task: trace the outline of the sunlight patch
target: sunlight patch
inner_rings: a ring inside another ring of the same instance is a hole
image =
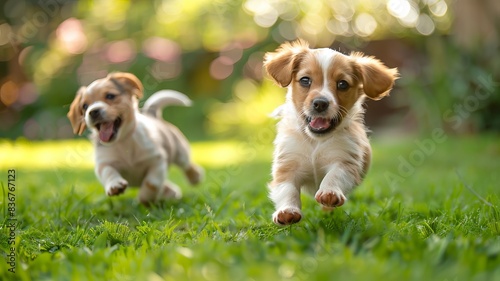
[[[94,169],[94,149],[89,141],[85,140],[75,140],[55,141],[33,142],[23,139],[15,141],[0,140],[0,169],[18,168],[37,169]],[[205,167],[222,167],[243,162],[248,160],[244,151],[245,145],[235,141],[225,141],[223,142],[200,142],[191,144],[193,161]]]

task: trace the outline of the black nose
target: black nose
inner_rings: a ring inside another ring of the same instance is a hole
[[[90,117],[94,120],[97,119],[100,115],[100,111],[99,109],[95,109],[89,112]]]
[[[314,98],[312,105],[314,110],[319,113],[324,111],[328,108],[329,104],[328,100],[327,100],[324,98],[316,98],[315,100]]]

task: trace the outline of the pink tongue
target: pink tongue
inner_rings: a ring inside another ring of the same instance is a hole
[[[326,128],[330,127],[330,122],[326,118],[318,117],[313,119],[312,119],[308,126],[310,126],[315,129],[319,130],[324,129],[328,129]]]
[[[109,142],[113,134],[114,130],[114,123],[112,122],[105,122],[100,125],[99,136],[100,140],[104,142]]]

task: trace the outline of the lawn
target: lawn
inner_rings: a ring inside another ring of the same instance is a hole
[[[500,280],[500,137],[492,135],[456,138],[449,136],[436,142],[431,138],[403,139],[373,137],[374,160],[364,183],[356,189],[344,206],[332,212],[324,212],[311,197],[303,195],[304,219],[298,224],[283,228],[273,225],[270,218],[274,208],[267,197],[266,182],[270,180],[271,139],[256,139],[245,142],[210,142],[193,144],[194,159],[206,168],[206,180],[198,187],[190,187],[179,171],[173,168],[170,177],[182,187],[185,196],[180,200],[147,209],[136,202],[137,189],[128,189],[123,196],[108,198],[92,172],[92,149],[86,140],[52,142],[0,141],[0,179],[2,186],[0,241],[0,253],[7,261],[14,260],[15,264],[0,262],[0,280],[289,280]],[[15,169],[15,200],[15,211],[12,217],[8,209],[8,169]],[[15,230],[11,235],[13,218]]]

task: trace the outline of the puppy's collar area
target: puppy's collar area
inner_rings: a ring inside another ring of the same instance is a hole
[[[126,90],[121,83],[116,80],[117,79],[112,78],[108,79],[112,82],[119,91],[119,94],[122,94],[126,92]]]

